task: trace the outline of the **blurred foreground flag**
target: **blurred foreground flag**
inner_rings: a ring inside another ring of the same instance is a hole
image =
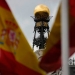
[[[61,53],[61,31],[60,33],[61,29],[60,31],[61,27],[61,13],[60,15],[61,11],[61,6],[59,6],[58,11],[56,16],[55,21],[53,25],[53,27],[50,33],[50,35],[47,41],[47,45],[45,50],[44,53],[44,54],[41,60],[39,65],[40,65],[41,68],[47,72],[55,71],[61,67],[62,66]],[[69,45],[70,57],[75,51],[75,13],[72,12],[75,12],[75,4],[74,4],[75,2],[69,2],[69,26],[68,24],[69,28]],[[69,0],[72,1],[74,0]],[[72,5],[73,3],[74,5]],[[65,17],[64,18],[65,20]]]
[[[3,75],[44,75],[45,73],[44,71],[40,69],[38,65],[38,61],[35,54],[34,55],[33,51],[29,45],[20,28],[14,18],[11,11],[8,6],[5,0],[0,0],[0,74]]]

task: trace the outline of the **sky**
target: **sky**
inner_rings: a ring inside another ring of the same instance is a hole
[[[9,5],[11,10],[19,25],[24,34],[28,41],[31,47],[32,47],[33,39],[34,35],[33,30],[34,32],[34,27],[35,23],[34,20],[29,16],[34,16],[34,9],[37,5],[41,4],[45,4],[47,7],[48,5],[48,7],[50,11],[50,16],[53,16],[49,23],[49,25],[50,29],[51,29],[55,18],[58,6],[59,6],[60,0],[6,0],[8,4]],[[72,55],[72,58],[75,57],[75,53],[73,57]],[[36,46],[35,49],[36,50],[37,50]]]

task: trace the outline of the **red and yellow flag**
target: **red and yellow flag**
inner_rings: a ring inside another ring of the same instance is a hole
[[[5,0],[0,0],[0,74],[3,75],[45,75],[45,72],[39,68],[38,64],[38,60],[36,56],[31,48],[28,43],[21,30],[19,26],[13,16],[12,13]]]
[[[61,25],[61,13],[60,15],[61,11],[61,4],[58,9],[58,10],[55,21],[53,25],[53,27],[50,33],[50,35],[47,41],[47,45],[45,50],[44,53],[44,54],[41,61],[40,60],[40,64],[39,64],[41,68],[47,72],[55,71],[60,68],[62,63],[61,60],[61,31],[60,33]],[[74,43],[75,39],[75,13],[72,12],[75,12],[75,6],[75,0],[71,0],[69,2],[69,42],[70,56],[75,52],[75,41]],[[74,1],[73,3],[72,1],[73,1]]]

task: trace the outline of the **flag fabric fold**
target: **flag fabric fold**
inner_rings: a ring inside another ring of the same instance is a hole
[[[0,71],[1,75],[45,75],[45,72],[41,69],[40,68],[38,62],[38,60],[36,56],[31,48],[22,32],[14,17],[10,9],[5,0],[0,0]]]
[[[61,27],[61,13],[62,15],[61,10],[61,4],[60,4],[58,9],[54,24],[53,25],[52,29],[50,33],[50,35],[47,41],[47,45],[42,58],[39,64],[41,68],[47,72],[55,71],[59,69],[61,67],[62,67],[61,51],[61,31],[60,33],[61,29],[60,31]],[[68,24],[69,28],[69,51],[70,55],[69,53],[70,57],[75,51],[75,42],[73,41],[75,41],[74,37],[75,39],[75,33],[74,35],[75,31],[75,15],[74,17],[75,14],[73,13],[72,6],[71,7],[70,2],[72,4],[70,1],[72,0],[69,0],[69,26]],[[74,7],[75,5],[75,4],[73,5]]]

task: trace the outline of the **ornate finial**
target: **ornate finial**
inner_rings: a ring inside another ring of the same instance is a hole
[[[37,5],[34,10],[34,17],[31,17],[34,19],[35,23],[34,29],[34,33],[33,46],[33,48],[35,44],[38,48],[39,46],[39,49],[44,49],[46,44],[46,41],[49,35],[49,26],[48,22],[50,21],[51,17],[48,15],[50,15],[50,11],[48,7],[46,5],[43,4]],[[36,37],[36,33],[40,34],[39,35],[39,36]],[[47,36],[44,35],[47,33]]]

